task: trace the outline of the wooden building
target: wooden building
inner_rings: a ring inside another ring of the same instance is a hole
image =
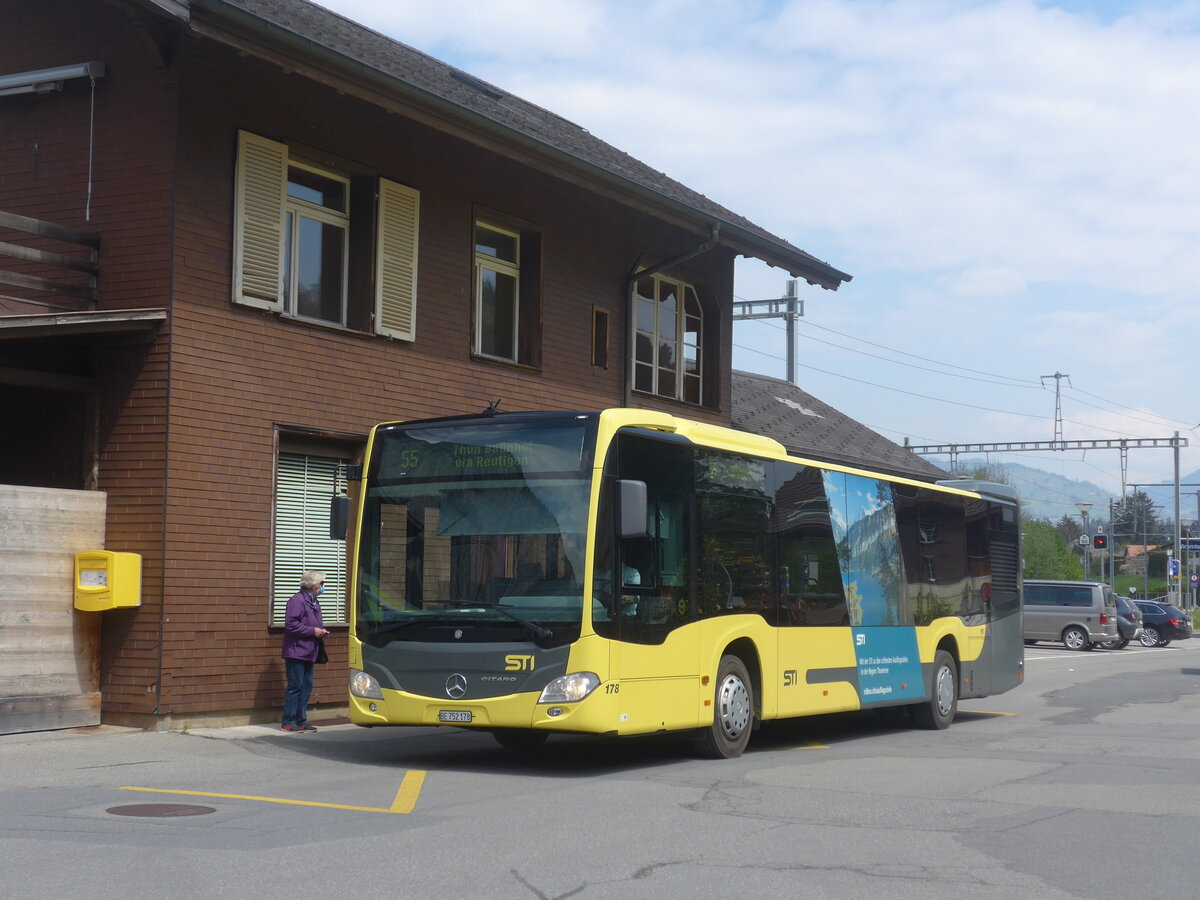
[[[497,399],[505,410],[643,406],[730,424],[733,259],[750,255],[830,290],[850,277],[544,109],[303,0],[7,0],[0,9],[0,409],[9,425],[0,450],[0,485],[46,493],[42,507],[56,508],[55,492],[101,492],[103,547],[142,556],[142,605],[98,614],[71,612],[69,576],[33,571],[19,504],[5,499],[0,565],[28,578],[9,604],[49,604],[36,671],[0,671],[0,715],[26,729],[82,724],[81,717],[157,728],[183,722],[269,720],[282,702],[279,619],[304,567],[328,568],[327,618],[344,623],[343,562],[323,519],[337,462],[353,458],[374,421],[476,412]],[[344,630],[335,628],[331,664],[320,672],[313,701],[335,707],[344,702]],[[81,693],[95,698],[80,717],[60,714]],[[99,640],[74,638],[83,615]],[[27,640],[9,628],[1,641]],[[65,652],[61,672],[48,659]]]

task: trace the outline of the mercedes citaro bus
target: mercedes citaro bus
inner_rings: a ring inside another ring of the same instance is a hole
[[[534,747],[553,732],[627,735],[692,731],[706,754],[737,757],[760,722],[777,719],[871,708],[908,707],[918,726],[944,729],[954,718],[959,700],[1003,692],[1020,683],[1023,673],[1018,512],[1011,488],[975,482],[928,483],[791,455],[775,440],[649,410],[612,409],[601,412],[502,413],[377,425],[351,479],[350,716],[363,726],[447,724],[490,731],[506,748]]]

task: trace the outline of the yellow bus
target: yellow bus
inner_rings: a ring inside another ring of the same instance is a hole
[[[740,755],[758,724],[775,719],[892,706],[908,706],[917,725],[944,729],[955,717],[959,699],[1003,692],[1023,680],[1018,517],[1015,495],[1004,486],[959,482],[934,484],[791,456],[774,440],[652,411],[612,408],[602,412],[502,413],[378,425],[371,433],[363,465],[353,476],[350,671],[350,716],[359,726],[449,725],[488,730],[508,749],[534,747],[554,732],[627,735],[693,731],[703,752],[718,758]]]

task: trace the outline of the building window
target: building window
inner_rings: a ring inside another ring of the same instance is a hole
[[[284,311],[292,315],[338,325],[345,325],[345,302],[347,275],[347,250],[349,227],[349,180],[308,166],[290,164],[288,168],[285,208],[284,253]]]
[[[348,456],[342,458],[281,451],[279,455],[276,485],[273,576],[270,622],[272,626],[283,626],[287,600],[298,591],[301,577],[309,569],[326,573],[325,591],[319,600],[325,624],[345,624],[347,620],[346,605],[346,553],[344,540],[329,538],[330,497],[333,493],[336,466],[349,461]]]
[[[476,310],[476,345],[479,354],[515,362],[518,360],[518,343],[520,316],[520,234],[477,221],[475,228]]]
[[[678,280],[655,275],[639,279],[635,285],[634,305],[635,336],[634,369],[634,389],[642,392],[696,404],[703,403],[703,359],[702,355],[703,313],[695,287]]]
[[[497,224],[491,220],[480,219],[474,223],[474,351],[478,356],[535,367],[540,365],[541,295],[540,275],[541,235],[537,230],[509,223]]]
[[[419,211],[419,191],[376,176],[351,176],[291,157],[288,146],[247,132],[239,132],[235,189],[233,302],[295,317],[408,340],[415,340],[415,320]]]

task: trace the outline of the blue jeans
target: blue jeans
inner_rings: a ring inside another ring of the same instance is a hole
[[[300,659],[284,658],[287,686],[283,708],[282,725],[305,725],[307,720],[306,709],[313,685],[313,662]]]

